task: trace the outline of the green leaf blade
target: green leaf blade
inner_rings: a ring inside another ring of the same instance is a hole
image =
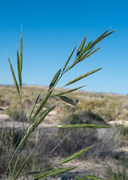
[[[70,128],[68,129],[77,128],[95,128],[93,129],[98,128],[110,128],[110,126],[97,125],[89,124],[71,124],[67,125],[58,125],[55,127],[62,128]]]
[[[25,135],[21,141],[17,148],[18,149],[23,145],[26,140],[30,135],[37,127],[44,119],[50,111],[51,111],[56,107],[54,106],[53,106],[49,108],[45,110],[44,110],[42,114],[32,126],[30,129],[28,129]]]
[[[75,153],[63,160],[60,164],[62,164],[66,163],[79,156],[83,154],[84,152],[88,151],[91,147],[92,146],[85,148],[81,150],[76,153]]]
[[[38,97],[37,97],[35,102],[32,108],[27,121],[29,121],[35,108],[37,103],[40,96],[40,95],[39,93]]]
[[[71,53],[64,66],[63,71],[63,73],[66,68],[74,52],[76,48],[76,45],[75,47]]]
[[[75,177],[79,180],[86,180],[80,177]]]
[[[98,51],[101,47],[98,48],[93,51],[92,52],[93,48],[90,50],[84,55],[80,58],[79,57],[78,62],[81,62],[82,61],[91,55]]]
[[[15,180],[17,179],[21,172],[27,162],[29,158],[29,155],[28,157],[23,164],[16,175],[14,179]]]
[[[65,96],[59,96],[61,100],[62,100],[72,105],[76,106],[75,102],[73,101],[74,100]]]
[[[20,89],[22,86],[21,73],[20,65],[20,61],[18,49],[17,50],[17,64],[18,74]]]
[[[49,86],[49,92],[50,90],[53,86],[54,86],[58,79],[60,75],[61,71],[61,68],[55,75],[52,80]]]
[[[47,101],[49,98],[52,92],[51,90],[47,95],[43,101],[40,105],[39,107],[36,111],[33,117],[34,120],[35,118],[39,113],[44,106]]]
[[[40,176],[35,177],[34,180],[41,178],[47,178],[45,177],[55,176],[59,174],[64,173],[66,172],[74,169],[78,167],[76,165],[75,167],[63,168],[59,168],[54,170],[53,172],[53,169],[51,173],[50,171],[46,173],[48,174],[44,175],[44,173],[39,175]]]
[[[59,96],[72,92],[80,89],[86,86],[85,84],[84,86],[80,86],[80,87],[69,90],[55,95],[53,96]]]
[[[105,38],[116,31],[117,30],[114,30],[110,32],[103,37]]]
[[[10,61],[9,56],[8,59],[11,71],[15,85],[18,93],[20,96],[20,93],[17,81],[14,73],[13,68]]]
[[[85,44],[86,40],[86,36],[85,36],[80,45],[77,51],[77,57],[79,55],[83,48]]]
[[[105,180],[94,176],[86,175],[85,176],[92,180]]]
[[[68,82],[65,86],[67,86],[76,82],[94,73],[102,69],[103,68],[99,68],[92,71],[89,71],[89,72],[82,75]]]
[[[106,37],[116,31],[112,31],[107,34],[107,33],[110,29],[111,28],[108,29],[103,33],[91,44],[90,48],[94,47],[94,46]]]
[[[90,49],[91,48],[89,48],[92,42],[92,39],[82,50],[79,54],[76,59],[77,60],[86,52]]]
[[[20,70],[22,73],[22,65],[23,53],[22,54],[23,50],[23,44],[22,35],[22,31],[21,29],[21,34],[20,47]]]

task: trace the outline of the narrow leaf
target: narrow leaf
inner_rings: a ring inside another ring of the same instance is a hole
[[[22,85],[21,79],[21,75],[20,62],[18,48],[17,50],[17,64],[18,74],[20,89]]]
[[[86,175],[85,176],[92,180],[103,180],[105,179],[98,178],[94,176]]]
[[[55,84],[58,79],[59,76],[61,72],[61,68],[55,75],[51,82],[49,86],[49,92],[50,90]]]
[[[43,178],[46,174],[47,175],[51,173],[59,171],[65,169],[63,168],[59,168],[55,169],[48,171],[44,173],[39,172],[41,173],[37,176],[40,176],[40,174]],[[31,175],[31,172],[29,172],[29,175]],[[33,172],[32,171],[32,173],[33,173]],[[28,174],[28,173],[27,172],[27,174]]]
[[[10,61],[9,56],[8,59],[10,67],[12,74],[15,85],[18,93],[20,96],[20,93],[17,81],[14,73],[13,68]]]
[[[21,29],[21,34],[20,47],[20,70],[22,73],[22,62],[23,56],[22,51],[23,53],[23,48],[22,35],[22,31]]]
[[[80,62],[84,60],[86,58],[93,54],[101,48],[100,46],[99,48],[98,48],[93,51],[92,50],[94,49],[92,49],[89,51],[84,55],[80,58],[79,57],[78,62]],[[92,51],[92,52],[91,53],[91,51]]]
[[[104,38],[105,38],[117,30],[114,30],[104,36]]]
[[[91,44],[90,48],[92,48],[94,46],[106,37],[116,31],[113,31],[107,34],[107,32],[111,29],[109,29],[107,30],[102,34]]]
[[[69,71],[71,68],[75,66],[78,62],[77,60],[80,58],[82,57],[80,56],[83,56],[86,51],[91,50],[93,48],[94,48],[95,45],[99,42],[105,38],[109,35],[113,33],[114,31],[115,33],[115,30],[107,34],[107,33],[109,30],[110,29],[107,30],[97,38],[94,42],[90,41],[81,51],[78,55],[75,61],[72,65],[67,68],[65,72]],[[93,53],[97,51],[98,49],[92,53],[93,55]],[[91,54],[90,53],[88,57],[87,55],[88,58]],[[83,57],[85,57],[84,60],[86,57],[86,56]]]
[[[76,88],[63,92],[60,93],[53,96],[59,96],[72,92],[82,88],[86,86],[86,85],[82,86],[81,86],[77,88]]]
[[[15,180],[17,179],[21,172],[27,162],[29,158],[29,155],[28,157],[23,164],[16,175],[14,179]]]
[[[50,91],[45,98],[42,103],[41,103],[39,107],[36,111],[33,117],[34,120],[35,118],[39,113],[49,98],[52,92],[53,91]]]
[[[54,172],[50,172],[49,170],[48,174],[44,175],[44,173],[39,175],[40,176],[35,177],[34,180],[41,178],[47,178],[45,177],[55,176],[61,173],[65,173],[66,172],[74,169],[78,167],[76,165],[76,167],[62,168],[55,169]]]
[[[91,147],[92,146],[85,148],[81,150],[76,153],[75,153],[63,160],[60,164],[63,164],[70,161],[75,158],[79,156],[90,149]]]
[[[46,172],[44,173],[39,172],[41,173],[37,176],[41,176],[40,175],[44,177],[46,175],[63,169],[65,168],[57,168],[59,169],[54,169]],[[31,172],[29,172],[29,175],[31,175]],[[33,176],[33,171],[32,174]],[[27,172],[27,174],[28,174],[28,173]]]
[[[37,98],[31,111],[29,115],[28,120],[29,121],[31,117],[37,103],[40,96],[40,93]]]
[[[88,52],[81,57],[80,55],[79,58],[77,57],[74,63],[69,67],[67,69],[65,72],[69,71],[69,70],[75,66],[77,64],[82,61],[86,58],[90,56],[90,55],[94,53],[101,48],[98,48],[92,52],[91,51],[95,48],[91,48]]]
[[[72,124],[68,125],[59,125],[55,127],[62,128],[70,128],[68,129],[75,128],[111,128],[108,126],[99,125],[87,124]]]
[[[64,73],[65,73],[75,66],[78,62],[79,64],[79,61],[78,56],[71,66],[68,67]],[[87,51],[87,54],[93,50],[92,48],[88,53]]]
[[[89,48],[92,42],[92,39],[82,50],[78,56],[76,60],[80,58],[84,53],[90,49],[91,48]]]
[[[79,55],[83,48],[85,44],[86,38],[86,36],[85,36],[80,45],[77,51],[77,57]]]
[[[91,44],[91,48],[103,39],[104,39],[104,37],[109,30],[108,28],[104,33],[103,33]]]
[[[89,72],[82,75],[68,82],[65,86],[72,84],[90,75],[102,69],[103,68],[99,68],[92,71],[89,71]]]
[[[65,73],[75,66],[78,62],[79,61],[75,61],[72,65],[67,68],[64,73]]]
[[[75,47],[71,53],[64,66],[63,71],[64,71],[67,66],[67,65],[71,58],[76,48],[76,45]]]
[[[28,135],[37,128],[37,127],[43,120],[47,115],[48,113],[52,111],[55,107],[56,106],[53,106],[47,109],[42,112],[40,117],[38,119],[32,126],[28,131],[27,133]]]
[[[79,180],[86,180],[80,177],[75,177]]]
[[[73,101],[74,100],[65,96],[59,96],[61,100],[62,100],[72,105],[76,106],[75,102]]]
[[[39,118],[32,126],[26,133],[25,135],[18,146],[17,150],[18,149],[19,149],[30,135],[37,127],[43,120],[47,115],[47,114],[55,108],[55,106],[53,106],[49,108],[45,110],[44,110],[42,114]]]

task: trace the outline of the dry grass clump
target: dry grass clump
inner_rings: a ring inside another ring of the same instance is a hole
[[[23,150],[20,155],[23,158],[20,158],[17,166],[16,169],[15,173],[17,173],[19,169],[25,160],[28,156],[29,153],[30,155],[30,157],[22,173],[23,174],[24,174],[29,171],[36,170],[45,171],[46,168],[50,167],[51,164],[47,155],[45,157],[45,153],[46,149],[41,149],[40,146],[40,140],[38,144],[37,141],[37,134],[35,137],[29,138],[33,140],[32,141],[27,140],[23,147]],[[11,159],[12,154],[15,150],[24,136],[25,135],[25,131],[23,129],[22,131],[14,128],[0,128],[0,177],[2,177],[5,173],[6,172],[9,161],[10,157]],[[15,156],[12,162],[11,161],[11,166],[9,170],[10,171],[12,170],[15,164],[19,151],[15,154]],[[40,138],[43,138],[44,136],[42,135],[41,134]],[[37,148],[37,147],[39,147],[38,151]],[[45,136],[45,137],[47,138],[47,136]]]
[[[126,167],[125,166],[124,164],[123,167],[123,168],[117,166],[114,170],[113,170],[111,166],[108,165],[106,172],[107,180],[127,180],[128,178],[128,172]]]

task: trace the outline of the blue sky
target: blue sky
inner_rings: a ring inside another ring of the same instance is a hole
[[[124,0],[88,0],[44,0],[14,0],[5,0],[0,2],[0,84],[13,84],[13,80],[11,74],[8,62],[7,56],[7,52],[12,63],[16,75],[17,74],[16,55],[16,49],[19,48],[20,42],[21,25],[22,23],[23,41],[23,83],[27,84],[48,85],[54,75],[64,64],[76,44],[80,45],[80,43],[86,34],[88,43],[91,39],[95,39],[106,30],[111,27],[111,30],[118,30],[98,44],[97,47],[102,46],[102,48],[90,57],[88,58],[73,69],[64,76],[58,85],[60,87],[62,86],[70,80],[84,73],[97,68],[104,67],[102,70],[68,87],[69,88],[74,88],[79,86],[88,84],[89,85],[82,89],[86,91],[103,92],[109,92],[127,94],[128,92],[128,24],[128,1]],[[74,58],[70,61],[73,62]]]

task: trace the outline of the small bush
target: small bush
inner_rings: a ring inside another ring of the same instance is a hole
[[[104,109],[106,110],[101,110],[99,111],[99,115],[107,121],[108,121],[116,119],[118,115],[115,111],[115,109]]]
[[[0,100],[0,106],[6,106],[10,105],[9,101],[8,101],[1,99]]]
[[[102,102],[98,100],[94,99],[96,100],[86,101],[88,100],[84,100],[79,104],[79,108],[80,107],[83,109],[87,109],[85,110],[90,111],[96,107],[98,107],[102,106]]]
[[[67,121],[68,124],[79,124],[83,123],[90,124],[94,123],[97,124],[100,122],[100,125],[102,121],[102,124],[105,124],[104,119],[103,120],[100,116],[89,111],[81,111],[83,112],[76,113],[72,113],[72,114],[68,116]]]
[[[123,103],[121,107],[123,109],[124,109],[128,110],[128,103]]]

